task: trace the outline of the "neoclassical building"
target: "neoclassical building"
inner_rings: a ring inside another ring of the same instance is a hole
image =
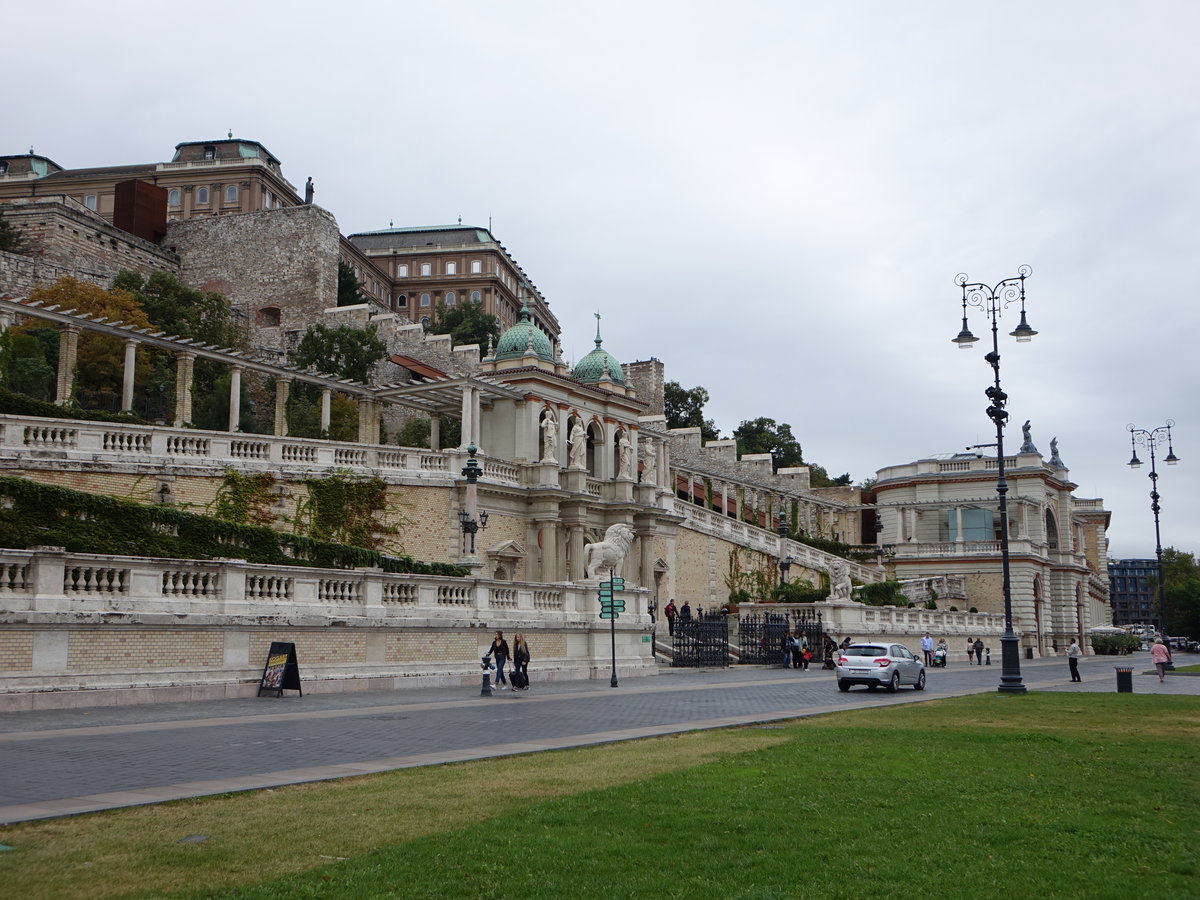
[[[1110,516],[1100,499],[1077,498],[1067,469],[1055,451],[1048,461],[1029,444],[1005,461],[1014,628],[1022,635],[1022,644],[1040,655],[1065,646],[1074,638],[1083,639],[1088,628],[1111,623],[1106,532]],[[995,458],[972,452],[941,455],[878,470],[875,505],[883,528],[878,538],[891,556],[897,578],[923,578],[947,574],[964,576],[971,604],[987,612],[1003,612],[999,520]]]

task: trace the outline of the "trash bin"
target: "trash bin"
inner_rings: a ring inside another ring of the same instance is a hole
[[[1133,693],[1132,677],[1133,667],[1116,667],[1117,693]]]
[[[1033,647],[1025,647],[1025,659],[1030,660],[1034,659],[1034,651]]]

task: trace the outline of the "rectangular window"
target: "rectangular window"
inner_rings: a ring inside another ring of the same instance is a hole
[[[398,278],[407,278],[409,274],[409,266],[406,264],[401,264],[397,266],[396,274]]]
[[[423,276],[431,276],[431,263],[422,263],[420,267],[420,274]]]
[[[445,262],[445,274],[450,275],[455,275],[457,272],[457,266],[456,262]]]
[[[473,274],[478,274],[482,272],[482,264],[481,260],[472,260],[470,264],[470,272]]]
[[[87,209],[94,211],[97,209],[97,194],[87,194],[84,198],[84,204]]]

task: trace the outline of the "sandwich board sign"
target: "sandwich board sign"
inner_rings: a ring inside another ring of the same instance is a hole
[[[294,642],[271,642],[258,691],[258,696],[273,692],[275,697],[281,697],[284,690],[297,690],[303,697]]]

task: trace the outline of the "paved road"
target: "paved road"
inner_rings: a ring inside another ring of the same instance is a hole
[[[830,672],[747,667],[718,670],[663,670],[659,676],[625,679],[613,690],[607,680],[537,684],[528,692],[480,698],[478,688],[443,688],[349,694],[334,694],[0,714],[0,824],[232,791],[252,789],[416,766],[614,741],[995,690],[1001,667],[958,667],[930,670],[925,692],[838,692]],[[1023,675],[1030,690],[1115,691],[1114,659],[1086,659],[1083,685],[1068,684],[1065,659],[1023,661]],[[1149,666],[1141,659],[1135,661],[1134,692],[1200,695],[1200,677],[1172,677],[1164,684],[1140,673]],[[521,741],[505,742],[504,735],[522,735]]]

